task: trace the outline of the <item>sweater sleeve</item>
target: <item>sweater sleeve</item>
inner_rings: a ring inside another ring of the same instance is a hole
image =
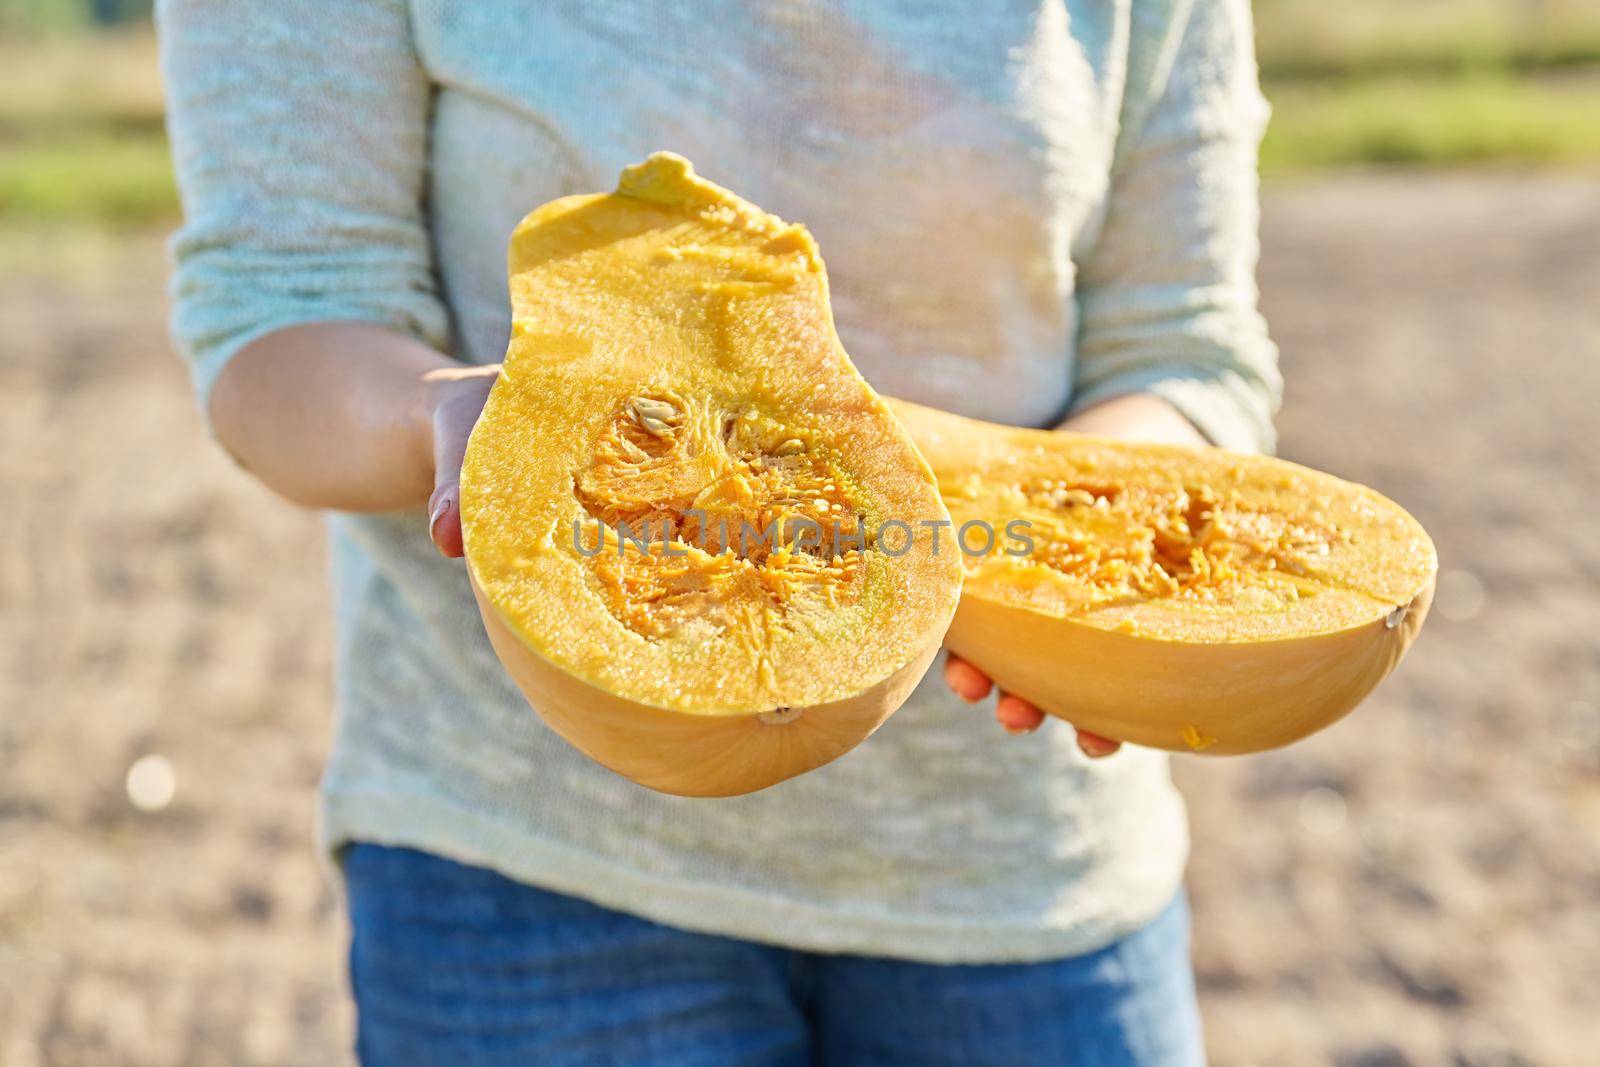
[[[1270,450],[1274,443],[1272,419],[1282,393],[1276,352],[1257,309],[1258,205],[1257,149],[1269,110],[1258,89],[1248,0],[1134,0],[1127,89],[1105,217],[1095,245],[1079,261],[1080,332],[1073,410],[1122,394],[1148,391],[1172,403],[1214,443],[1239,450]]]
[[[273,330],[299,323],[342,320],[381,324],[442,348],[447,342],[447,316],[438,295],[423,212],[430,86],[413,49],[408,11],[402,0],[159,0],[157,11],[169,130],[186,221],[173,239],[172,331],[189,367],[203,410],[222,367],[247,343]]]

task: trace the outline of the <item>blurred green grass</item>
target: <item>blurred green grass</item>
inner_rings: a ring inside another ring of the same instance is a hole
[[[1462,166],[1492,164],[1539,166],[1600,164],[1600,75],[1580,74],[1531,78],[1491,72],[1432,77],[1393,75],[1313,84],[1292,83],[1267,87],[1275,113],[1262,147],[1261,164],[1265,176],[1343,166]]]
[[[0,216],[48,221],[84,220],[112,224],[134,224],[176,218],[178,209],[165,138],[159,134],[75,133],[12,144],[0,156]]]
[[[0,41],[0,69],[6,72],[7,89],[0,95],[0,219],[135,224],[176,219],[178,207],[163,125],[163,107],[153,34],[144,26],[122,31],[58,31],[12,32]]]
[[[1600,167],[1600,1],[1588,0],[1256,0],[1257,34],[1263,84],[1275,113],[1261,152],[1263,173],[1271,177],[1348,166],[1458,167],[1487,164]],[[0,69],[7,71],[7,90],[0,94],[0,219],[96,223],[113,226],[172,222],[178,209],[162,123],[162,103],[153,36],[142,19],[119,31],[89,28],[88,19],[63,16],[69,5],[47,0],[0,0]]]
[[[1600,65],[1600,4],[1592,0],[1342,0],[1255,0],[1256,40],[1263,80],[1270,84],[1316,80],[1350,80],[1401,75],[1416,78],[1490,72],[1531,73]]]
[[[1410,166],[1459,167],[1487,164],[1534,166],[1600,165],[1600,1],[1586,0],[1256,0],[1257,47],[1264,89],[1275,110],[1262,150],[1262,172],[1267,176],[1345,166]]]

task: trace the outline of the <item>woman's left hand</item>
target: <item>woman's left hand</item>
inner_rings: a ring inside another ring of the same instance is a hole
[[[953,654],[948,654],[943,674],[947,683],[958,696],[972,704],[987,698],[994,686],[993,681],[977,667]],[[1019,735],[1033,732],[1046,720],[1046,714],[1034,705],[1016,695],[1002,692],[995,706],[994,714],[998,722],[1008,733]],[[1081,729],[1076,732],[1078,748],[1089,758],[1099,758],[1113,754],[1119,749],[1121,743]]]

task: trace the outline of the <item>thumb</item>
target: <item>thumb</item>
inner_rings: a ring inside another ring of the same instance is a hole
[[[434,410],[433,421],[435,484],[428,506],[430,536],[441,554],[449,558],[460,558],[464,553],[460,507],[460,473],[472,431],[481,412],[499,367],[473,368],[469,374],[449,382],[444,395]]]
[[[457,473],[451,480],[437,484],[429,500],[429,534],[441,554],[448,558],[461,558],[464,554],[463,536],[461,528],[459,500],[459,464],[456,468]]]

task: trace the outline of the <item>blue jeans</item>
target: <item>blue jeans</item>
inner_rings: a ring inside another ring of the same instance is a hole
[[[1190,1067],[1204,1062],[1188,945],[1188,911],[1182,895],[1154,922],[1104,949],[1084,956],[1045,963],[945,966],[878,958],[814,954],[670,928],[417,851],[357,844],[345,854],[352,923],[351,978],[359,1015],[357,1052],[364,1067],[612,1067],[788,1067],[866,1065],[1030,1067],[1061,1064]]]

